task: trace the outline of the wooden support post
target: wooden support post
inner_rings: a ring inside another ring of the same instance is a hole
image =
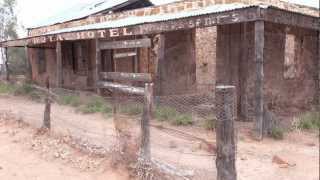
[[[51,127],[51,120],[50,116],[51,112],[51,106],[50,89],[50,83],[49,78],[47,78],[46,83],[47,88],[47,92],[45,100],[45,108],[44,112],[43,127],[45,129],[50,129]]]
[[[101,95],[101,90],[98,86],[98,82],[100,81],[101,63],[101,54],[100,43],[99,39],[95,39],[95,47],[96,51],[95,56],[95,80],[96,88],[97,88],[96,90],[97,94]]]
[[[56,54],[57,64],[56,68],[57,80],[57,87],[60,88],[62,87],[63,83],[63,75],[62,58],[62,47],[61,42],[57,42],[56,45]]]
[[[32,68],[31,63],[29,57],[28,48],[27,46],[23,47],[25,48],[26,64],[27,73],[26,76],[27,80],[30,81],[32,80]]]
[[[155,69],[155,79],[156,91],[156,95],[160,95],[161,93],[161,67],[163,63],[165,56],[165,35],[163,34],[162,33],[159,37],[158,58],[156,58]]]
[[[10,73],[9,64],[8,49],[6,46],[5,51],[5,65],[6,77],[6,81],[10,81]]]
[[[264,92],[263,90],[264,82],[264,21],[256,21],[255,24],[255,54],[256,72],[255,93],[256,94],[255,101],[255,132],[255,138],[257,138],[257,140],[262,140],[264,131],[263,129],[264,119],[264,100],[263,96]]]
[[[138,48],[135,48],[135,51],[136,55],[134,57],[134,73],[139,73],[139,61],[138,52]]]
[[[316,91],[317,91],[316,95],[317,107],[318,105],[317,109],[319,113],[320,111],[320,29],[318,32],[318,56],[316,60],[317,60],[317,80],[316,84],[317,83],[316,87],[317,87]]]
[[[217,86],[215,95],[216,111],[216,117],[217,121],[216,125],[216,131],[217,153],[216,163],[217,171],[217,180],[237,180],[236,165],[236,152],[235,135],[234,122],[236,118],[236,104],[235,100],[236,94],[236,90],[234,86]]]
[[[142,119],[141,122],[141,140],[140,155],[143,160],[147,162],[151,162],[151,158],[150,141],[150,122],[152,114],[153,94],[153,83],[146,83],[145,88],[144,106]]]

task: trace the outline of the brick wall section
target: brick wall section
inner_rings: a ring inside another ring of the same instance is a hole
[[[217,27],[208,27],[210,28],[206,28],[196,29],[196,36],[195,40],[196,46],[196,68],[197,66],[196,72],[197,88],[198,92],[206,92],[210,91],[215,88],[214,87],[215,83],[216,59],[216,49],[217,31]]]

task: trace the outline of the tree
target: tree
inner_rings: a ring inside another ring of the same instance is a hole
[[[15,11],[16,4],[16,0],[0,0],[0,40],[3,41],[11,40],[16,39],[18,38],[17,29],[17,17]],[[26,61],[24,49],[20,48],[9,48],[7,53],[8,57],[8,59],[6,59],[5,53],[5,49],[1,48],[1,56],[3,61],[9,60],[10,69],[7,69],[10,73],[15,74],[24,74],[26,71]],[[5,63],[4,62],[0,63],[1,64]]]

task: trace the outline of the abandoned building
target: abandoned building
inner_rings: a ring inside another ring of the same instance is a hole
[[[171,95],[201,92],[212,92],[216,84],[231,85],[236,86],[238,97],[238,110],[240,117],[249,120],[261,120],[266,109],[273,111],[281,110],[280,115],[289,111],[293,112],[310,109],[319,102],[319,93],[320,61],[319,54],[320,44],[319,19],[319,9],[289,3],[284,1],[274,0],[261,1],[257,0],[195,0],[173,1],[167,4],[158,5],[146,0],[124,0],[116,1],[106,0],[73,10],[67,11],[73,13],[61,14],[45,22],[29,29],[27,38],[2,42],[1,46],[5,48],[16,47],[25,47],[30,67],[30,79],[39,84],[43,84],[48,76],[53,86],[74,89],[90,90],[98,88],[97,84],[101,79],[101,72],[148,73],[152,75],[157,95]]]

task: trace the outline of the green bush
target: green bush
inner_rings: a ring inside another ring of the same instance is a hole
[[[157,108],[155,112],[155,118],[160,121],[168,121],[172,124],[174,125],[181,126],[192,125],[193,123],[192,116],[189,114],[187,114],[181,113],[174,109],[169,107],[160,107],[162,106],[158,107]]]
[[[320,112],[309,112],[305,114],[301,117],[300,118],[298,127],[299,129],[310,130],[315,130],[320,129]]]
[[[205,120],[204,121],[204,125],[203,125],[206,130],[211,130],[211,131],[215,129],[216,127],[216,121],[213,119],[207,119]]]
[[[20,86],[16,89],[14,94],[17,95],[25,96],[29,96],[30,94],[34,93],[35,89],[36,88],[33,88],[31,84],[24,83],[24,84],[21,85],[23,86]]]
[[[188,114],[180,114],[176,116],[171,123],[174,125],[181,126],[185,126],[194,124],[193,123],[192,116]]]
[[[112,112],[112,106],[106,102],[105,101],[103,98],[99,97],[92,97],[94,98],[90,99],[88,103],[84,105],[79,107],[78,110],[83,113],[85,114],[100,113],[105,113],[107,114]]]
[[[11,84],[4,83],[0,83],[0,94],[12,94],[16,91],[17,87]]]
[[[59,97],[59,100],[61,104],[65,105],[69,105],[73,107],[79,107],[82,103],[82,102],[79,96],[73,95],[63,95]]]
[[[284,131],[283,129],[278,127],[273,127],[275,128],[272,128],[269,134],[270,137],[277,140],[282,140],[284,137]]]
[[[166,121],[170,120],[174,117],[177,116],[178,112],[174,109],[169,107],[160,107],[162,106],[158,107],[157,108],[155,112],[155,116],[157,120],[158,119],[160,121]]]
[[[120,108],[120,113],[131,116],[134,116],[142,114],[143,111],[141,106],[135,105],[126,105]]]

